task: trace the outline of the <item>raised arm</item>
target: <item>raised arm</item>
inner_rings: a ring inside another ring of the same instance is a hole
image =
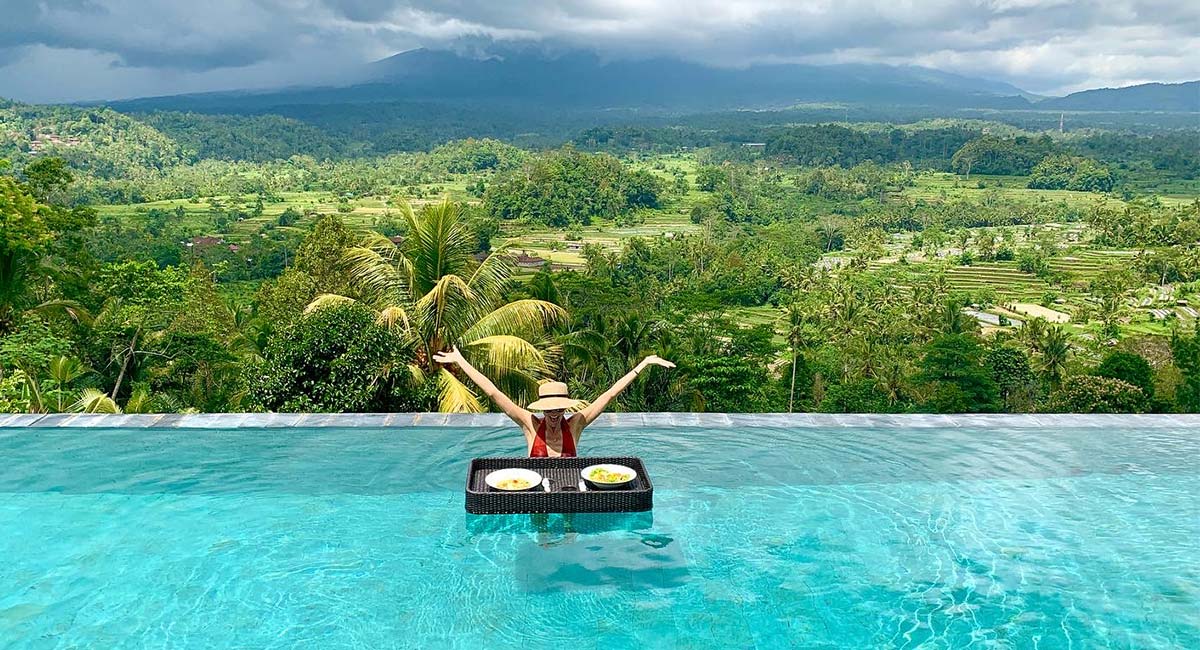
[[[457,364],[470,379],[507,415],[523,429],[530,427],[532,422],[530,412],[516,404],[489,379],[470,364],[455,345],[450,351],[434,354],[434,361],[444,364]]]
[[[621,378],[610,388],[598,397],[587,407],[579,412],[583,417],[583,426],[589,425],[602,413],[610,402],[636,379],[640,372],[649,366],[656,365],[668,368],[674,368],[676,364],[651,354],[643,360],[632,370]]]

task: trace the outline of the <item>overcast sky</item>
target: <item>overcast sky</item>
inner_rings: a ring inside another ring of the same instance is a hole
[[[553,49],[586,48],[612,59],[667,55],[714,65],[738,66],[756,62],[874,62],[921,65],[951,72],[1006,81],[1032,92],[1056,95],[1087,88],[1200,79],[1200,0],[575,0],[460,0],[404,2],[389,0],[0,0],[0,97],[39,102],[116,98],[214,90],[347,82],[360,64],[422,45],[484,54],[494,45],[533,44]]]

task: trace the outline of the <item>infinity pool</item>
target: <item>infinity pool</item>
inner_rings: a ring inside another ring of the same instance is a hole
[[[574,648],[1200,648],[1200,435],[1188,426],[1117,427],[971,426],[773,426],[767,417],[754,426],[596,427],[584,435],[581,454],[640,454],[656,484],[655,509],[646,515],[554,517],[540,527],[527,516],[477,517],[464,514],[462,488],[469,457],[520,453],[521,439],[512,428],[498,425],[385,428],[0,428],[0,648],[543,648],[565,643]]]

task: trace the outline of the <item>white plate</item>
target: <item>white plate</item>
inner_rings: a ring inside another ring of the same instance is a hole
[[[520,491],[532,489],[540,487],[543,479],[541,475],[535,471],[519,468],[508,468],[493,471],[486,475],[485,479],[485,483],[490,487],[497,490],[510,491]],[[511,479],[524,479],[530,481],[530,486],[521,490],[515,490],[498,487],[500,482]]]
[[[626,487],[637,478],[637,472],[629,467],[617,464],[599,464],[586,467],[581,471],[581,477],[590,485],[594,486],[599,489],[618,489]],[[602,469],[609,472],[618,473],[629,474],[630,478],[626,481],[618,483],[606,483],[595,481],[589,478],[590,473],[596,469]]]

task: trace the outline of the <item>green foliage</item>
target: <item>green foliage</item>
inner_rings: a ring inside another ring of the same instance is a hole
[[[412,383],[406,367],[411,350],[398,335],[375,322],[375,316],[369,308],[353,303],[345,303],[322,308],[287,326],[270,338],[260,366],[252,368],[247,378],[254,407],[274,411],[297,412],[383,411],[412,409],[418,406],[411,401],[416,391],[404,389]]]
[[[978,130],[961,127],[917,129],[864,130],[835,125],[799,126],[774,129],[764,135],[767,154],[797,164],[809,166],[838,166],[851,167],[865,161],[888,162],[911,161],[915,165],[938,159],[945,160],[937,167],[944,168],[949,154],[980,134]]]
[[[19,166],[34,159],[29,153],[33,143],[37,142],[38,155],[62,158],[74,170],[100,178],[115,179],[139,178],[180,163],[184,159],[177,144],[158,131],[130,117],[106,108],[80,108],[64,106],[35,106],[20,104],[0,104],[0,157],[8,156]]]
[[[937,337],[926,346],[925,353],[920,363],[921,369],[916,378],[921,383],[926,394],[925,405],[935,412],[952,413],[988,412],[996,410],[997,387],[988,368],[983,363],[984,350],[973,337],[962,334],[948,334]]]
[[[1025,351],[1007,345],[995,345],[988,350],[984,362],[998,391],[998,395],[1008,410],[1017,411],[1031,410],[1037,393],[1037,380],[1030,363],[1028,355]]]
[[[897,408],[889,402],[886,394],[874,380],[864,378],[833,385],[827,390],[818,410],[822,412],[839,413],[887,413],[896,412]]]
[[[0,172],[2,218],[0,279],[8,289],[0,309],[0,401],[22,409],[90,408],[147,410],[482,408],[460,379],[430,363],[430,354],[453,341],[519,400],[539,378],[558,374],[584,393],[602,392],[649,351],[680,362],[678,371],[648,373],[621,395],[614,409],[787,410],[793,357],[797,368],[793,406],[837,411],[1032,410],[1047,389],[1062,398],[1102,347],[1077,336],[1082,329],[1110,336],[1163,328],[1132,309],[1134,288],[1171,283],[1177,296],[1193,298],[1200,272],[1200,205],[1150,198],[1070,197],[1028,191],[1006,178],[947,183],[920,170],[1020,174],[1047,158],[1042,173],[1067,186],[1103,190],[1107,169],[1119,170],[1127,197],[1155,188],[1191,193],[1179,174],[1195,166],[1195,137],[1189,134],[1028,136],[995,124],[932,122],[908,125],[804,126],[757,114],[680,118],[669,126],[602,126],[586,130],[579,143],[626,154],[624,147],[670,153],[632,163],[568,148],[535,154],[492,139],[445,141],[445,130],[419,131],[407,110],[383,104],[357,109],[355,125],[330,107],[281,107],[277,116],[153,114],[91,130],[72,124],[87,109],[37,110],[6,103],[0,106],[61,141],[49,150],[73,154],[66,163],[28,152],[29,130],[0,131],[0,150],[17,164]],[[974,321],[962,313],[964,275],[973,301],[987,305],[1063,297],[1076,324],[1056,329],[1031,319],[1015,341],[980,349]],[[543,226],[568,227],[568,239],[584,243],[585,268],[514,276],[502,241],[559,246]],[[1182,334],[1171,359],[1154,358],[1164,408],[1200,410],[1200,363]],[[1137,256],[1117,257],[1126,277],[1092,271],[1098,247],[1138,249]],[[1150,390],[1141,364],[1106,359],[1097,370]],[[408,215],[405,196],[465,196],[483,204],[434,204]],[[357,299],[369,313],[332,318],[334,333],[319,332],[322,313],[347,301]],[[973,279],[1010,275],[1014,265],[1037,277],[979,289]],[[83,204],[169,199],[175,203],[102,209],[102,219]],[[928,258],[888,264],[906,238]],[[134,163],[162,137],[147,122],[171,136],[153,164]],[[83,374],[61,383],[50,368],[77,359]],[[822,253],[841,250],[850,261],[839,269],[815,264]],[[486,135],[493,124],[453,127]],[[740,147],[746,141],[767,142],[767,152]],[[400,147],[432,151],[377,155]],[[956,261],[975,268],[937,270]],[[14,384],[18,365],[32,373]],[[253,397],[264,386],[271,405]],[[354,231],[368,225],[384,237]]]
[[[308,274],[294,267],[283,272],[278,278],[264,283],[255,294],[254,303],[256,314],[260,320],[269,331],[285,328],[300,317],[304,309],[320,292],[316,281]]]
[[[285,159],[298,154],[318,158],[347,157],[363,153],[366,147],[356,142],[332,136],[318,127],[299,120],[278,115],[227,115],[191,112],[155,111],[133,115],[137,120],[155,129],[173,140],[193,159],[245,160],[262,162]]]
[[[657,205],[662,182],[648,173],[627,171],[617,159],[607,155],[582,153],[568,147],[535,157],[529,160],[521,170],[490,186],[484,196],[484,203],[491,215],[506,220],[520,219],[532,223],[561,227],[576,223],[589,224],[594,218],[615,218],[635,208]]]
[[[55,157],[41,157],[26,165],[23,171],[25,182],[33,196],[38,200],[44,203],[63,203],[63,194],[68,186],[73,182],[74,177],[63,159]]]
[[[309,276],[320,291],[328,293],[345,294],[350,293],[348,280],[343,261],[344,254],[350,247],[358,243],[358,237],[348,229],[341,217],[334,215],[326,215],[316,222],[296,252],[296,268]]]
[[[696,176],[696,183],[697,189],[707,192],[712,192],[716,190],[720,187],[728,185],[729,172],[716,166],[706,165],[697,169]]]
[[[18,370],[0,375],[0,413],[6,414],[13,413],[23,413],[29,411],[29,400],[27,388],[27,378],[23,371]]]
[[[1104,192],[1111,191],[1115,183],[1115,179],[1108,168],[1092,160],[1082,157],[1063,155],[1052,155],[1045,158],[1031,170],[1028,187],[1034,189],[1063,189],[1081,191]]]
[[[718,356],[714,357],[697,357],[689,359],[683,367],[686,374],[689,388],[700,396],[700,410],[715,412],[754,412],[764,402],[763,389],[766,382],[766,374],[763,368],[744,358]]]
[[[1023,137],[1008,139],[985,135],[968,142],[955,152],[951,160],[951,168],[958,173],[968,175],[972,173],[994,175],[1027,175],[1052,149],[1053,145],[1049,138],[1044,136],[1038,139]]]
[[[293,207],[288,207],[281,213],[277,219],[277,225],[285,227],[294,226],[299,221],[302,216],[302,214]]]
[[[153,262],[131,261],[105,265],[97,275],[98,290],[105,296],[118,299],[124,304],[132,306],[149,306],[159,309],[166,308],[182,301],[189,281],[189,271],[180,267],[168,267],[161,269]]]
[[[1087,413],[1138,413],[1144,411],[1147,403],[1146,396],[1140,388],[1123,380],[1099,376],[1080,375],[1073,378],[1052,394],[1050,408],[1054,412]]]
[[[1189,334],[1181,332],[1175,332],[1171,338],[1170,347],[1175,364],[1179,369],[1182,375],[1183,381],[1176,391],[1176,400],[1178,408],[1183,412],[1192,413],[1200,413],[1200,333],[1196,332]]]
[[[473,138],[449,142],[431,150],[431,159],[448,172],[461,174],[488,170],[509,171],[519,168],[529,156],[524,150],[498,140],[486,138],[477,140]]]
[[[1105,357],[1094,373],[1098,376],[1119,379],[1140,388],[1148,399],[1152,399],[1154,395],[1154,373],[1153,369],[1147,360],[1139,355],[1133,353],[1121,351],[1114,351]]]
[[[492,239],[500,235],[500,225],[498,220],[479,210],[470,210],[467,219],[468,226],[473,236],[475,253],[489,253],[492,248]]]
[[[10,177],[0,176],[0,334],[10,328],[18,312],[31,301],[30,290],[35,280],[33,276],[39,259],[46,251],[53,235],[46,223],[49,208],[37,202],[27,189]]]
[[[699,410],[718,412],[749,412],[778,410],[779,396],[773,392],[766,365],[774,354],[770,330],[762,327],[744,328],[720,319],[704,319],[681,328],[678,334],[683,340],[676,344],[683,348],[680,367],[686,386],[686,391],[693,396],[693,407]],[[640,347],[627,353],[628,363],[645,353]]]
[[[30,316],[25,318],[10,332],[0,337],[0,375],[19,368],[35,373],[43,372],[49,368],[51,360],[57,357],[69,354],[72,346],[71,341],[52,329],[43,318]]]

